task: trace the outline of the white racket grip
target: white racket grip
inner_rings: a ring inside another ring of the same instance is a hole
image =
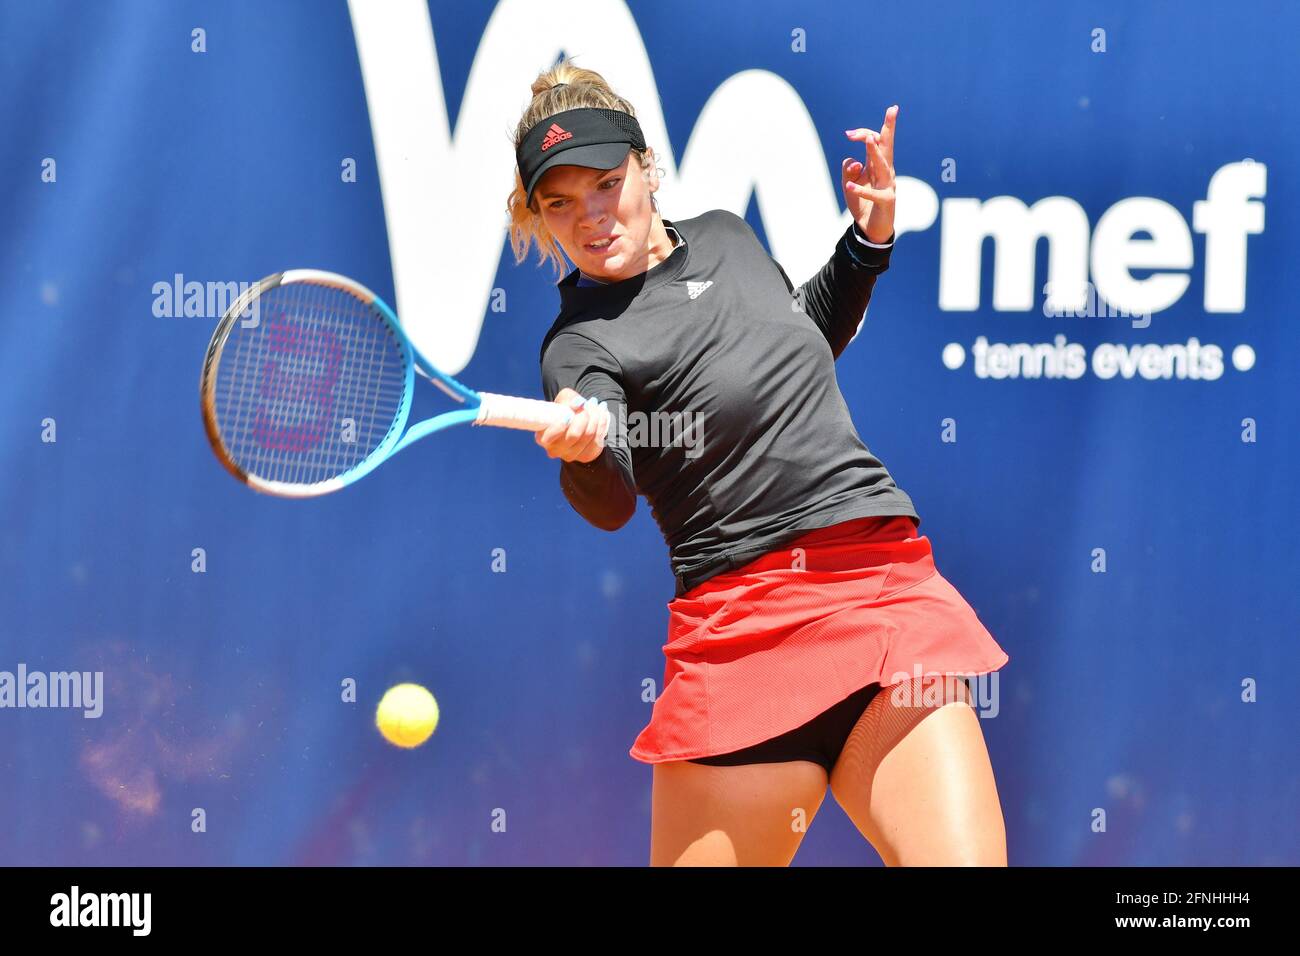
[[[566,425],[572,420],[573,412],[561,404],[484,392],[479,392],[480,403],[474,424],[510,428],[521,430],[536,431],[558,424]]]

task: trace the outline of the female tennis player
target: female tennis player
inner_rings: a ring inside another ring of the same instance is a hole
[[[596,527],[613,531],[627,522],[644,494],[668,545],[677,587],[669,608],[664,685],[629,755],[653,768],[651,865],[789,865],[828,788],[886,865],[1006,865],[1004,820],[988,755],[965,677],[996,671],[1009,659],[958,592],[938,572],[912,503],[858,436],[836,380],[834,362],[860,329],[876,277],[886,269],[893,244],[895,106],[879,128],[845,131],[866,155],[842,160],[842,190],[853,219],[822,270],[797,290],[742,218],[722,209],[675,222],[660,217],[657,171],[632,107],[597,74],[566,60],[539,76],[515,134],[517,181],[507,203],[516,260],[522,262],[532,242],[563,273],[562,251],[575,266],[558,284],[561,312],[541,345],[541,372],[546,397],[579,410],[571,423],[535,433],[550,458],[560,458],[561,490],[575,509]]]

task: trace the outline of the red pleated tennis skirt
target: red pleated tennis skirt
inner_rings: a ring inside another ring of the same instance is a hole
[[[628,753],[636,760],[649,764],[729,753],[795,729],[869,684],[894,685],[918,676],[941,674],[976,675],[997,670],[1010,660],[957,590],[936,569],[929,540],[906,515],[854,519],[808,533],[738,569],[716,575],[671,602],[663,688],[654,705],[652,716]]]

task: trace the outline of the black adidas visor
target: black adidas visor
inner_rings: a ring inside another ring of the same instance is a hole
[[[645,149],[645,143],[641,129],[635,117],[621,111],[599,108],[578,108],[557,113],[539,122],[526,133],[517,151],[517,165],[527,193],[527,205],[531,207],[535,187],[547,170],[558,165],[572,165],[598,169],[612,169],[622,165],[630,148]]]

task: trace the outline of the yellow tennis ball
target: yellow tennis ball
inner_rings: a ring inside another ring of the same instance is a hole
[[[426,741],[435,729],[439,719],[438,705],[432,694],[422,686],[411,683],[403,683],[389,689],[379,703],[376,715],[376,723],[383,736],[394,745],[406,748],[414,748]]]

